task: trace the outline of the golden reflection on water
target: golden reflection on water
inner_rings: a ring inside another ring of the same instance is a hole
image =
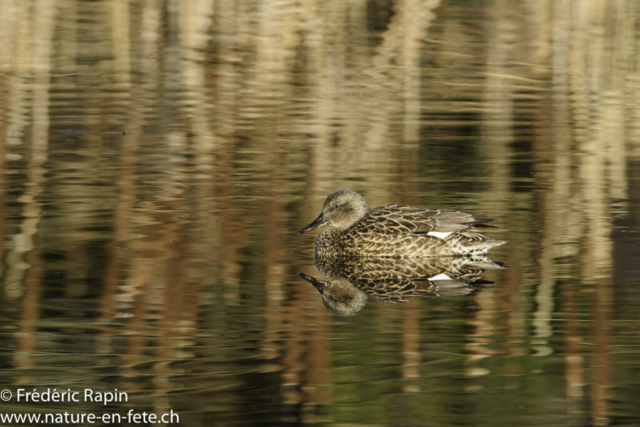
[[[639,4],[631,0],[484,2],[421,0],[355,2],[166,0],[0,0],[0,267],[1,385],[6,386],[117,389],[129,391],[132,401],[109,409],[177,410],[184,425],[320,423],[398,425],[449,425],[474,419],[478,425],[633,424],[640,421],[636,400],[639,390],[638,202],[640,198],[640,117]],[[313,237],[296,233],[329,193],[346,186],[363,194],[372,206],[389,203],[457,209],[500,221],[492,237],[511,241],[491,255],[509,268],[491,273],[494,283],[469,296],[408,302],[402,306],[372,302],[355,318],[339,319],[327,312],[313,287],[298,278],[299,271],[313,272]],[[28,412],[30,407],[2,403],[2,411]],[[88,404],[68,409],[85,410],[100,408]]]

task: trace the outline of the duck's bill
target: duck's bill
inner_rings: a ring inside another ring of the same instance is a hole
[[[300,277],[304,280],[309,282],[310,283],[322,294],[324,291],[326,287],[326,282],[322,281],[320,281],[314,278],[303,273],[300,273]]]
[[[324,226],[327,222],[324,217],[321,213],[318,218],[317,218],[311,223],[300,230],[300,233],[304,233],[315,229],[319,227]]]

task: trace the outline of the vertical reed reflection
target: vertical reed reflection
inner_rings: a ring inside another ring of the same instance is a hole
[[[43,275],[42,254],[38,233],[42,220],[42,204],[37,200],[44,187],[46,179],[44,165],[47,159],[49,136],[49,102],[52,36],[55,10],[53,1],[39,1],[34,5],[37,9],[31,17],[32,39],[42,41],[34,46],[29,61],[32,65],[31,103],[31,142],[28,153],[27,176],[27,189],[18,200],[23,204],[19,232],[14,238],[16,253],[26,265],[26,273],[24,279],[24,294],[22,302],[22,317],[19,330],[15,366],[20,369],[34,366],[29,355],[36,350],[37,329],[36,324],[40,317],[38,307],[42,292],[42,279]],[[22,381],[29,381],[25,377]]]

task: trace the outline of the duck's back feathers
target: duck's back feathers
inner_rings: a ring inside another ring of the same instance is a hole
[[[374,208],[361,220],[362,224],[370,226],[372,230],[378,232],[384,229],[385,233],[396,234],[421,234],[434,235],[438,237],[466,229],[478,223],[470,214],[447,209],[427,209],[417,208],[405,205],[392,204]]]

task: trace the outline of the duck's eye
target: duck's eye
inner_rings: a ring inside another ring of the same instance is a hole
[[[334,209],[338,209],[342,207],[343,206],[345,205],[343,204],[337,204],[332,208]]]

